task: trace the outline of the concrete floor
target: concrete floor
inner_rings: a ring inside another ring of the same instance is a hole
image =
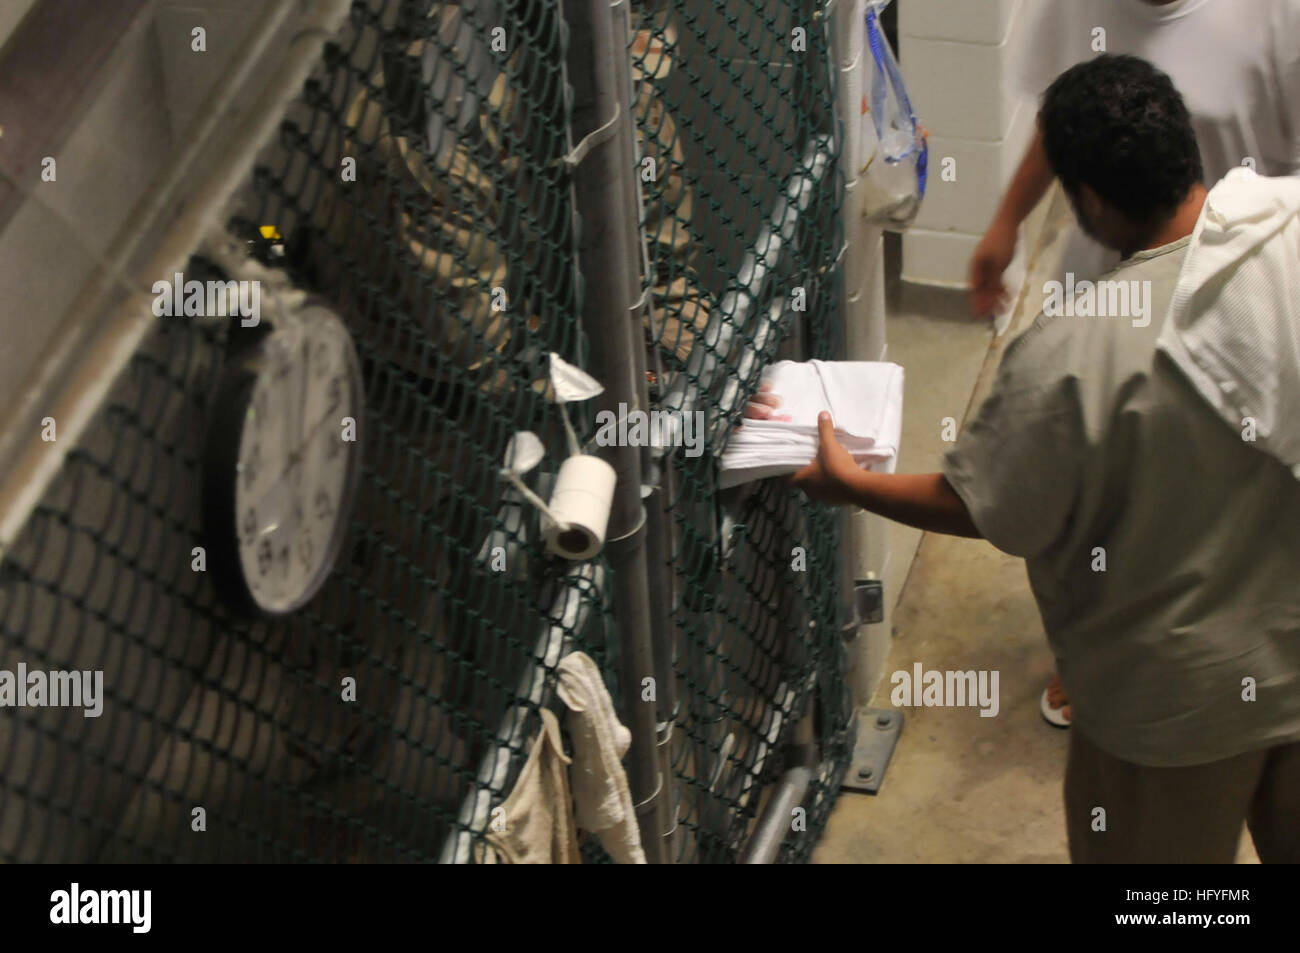
[[[986,543],[892,527],[886,593],[902,591],[892,615],[893,640],[886,671],[909,670],[919,661],[927,670],[998,670],[1000,707],[997,717],[981,717],[977,708],[907,708],[902,734],[878,795],[842,792],[811,861],[818,863],[1068,863],[1061,790],[1069,733],[1044,724],[1037,701],[1054,668],[1022,561],[1004,554]],[[937,469],[947,445],[940,438],[940,419],[951,415],[961,423],[986,395],[1006,344],[1037,315],[1026,294],[1012,319],[1011,331],[994,341],[989,324],[970,320],[961,295],[894,290],[888,324],[889,358],[906,367],[905,415],[898,472],[922,472]],[[1055,195],[1044,203],[1030,229],[1032,247],[1027,287],[1040,287],[1056,268],[1062,224],[1068,223],[1068,207]],[[874,707],[891,708],[888,677],[871,700]],[[1246,834],[1238,861],[1257,860]]]
[[[993,337],[989,323],[970,319],[963,298],[947,292],[920,292],[910,289],[901,295],[890,296],[900,307],[890,307],[886,323],[889,360],[904,366],[904,421],[897,468],[899,473],[932,471],[941,465],[943,453],[952,445],[942,439],[944,418],[952,417],[959,426],[965,418],[974,387],[985,361]],[[889,557],[884,577],[885,593],[898,606],[908,574],[922,537],[921,531],[901,524],[881,521],[887,538]]]

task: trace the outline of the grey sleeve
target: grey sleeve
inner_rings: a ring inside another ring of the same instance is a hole
[[[1078,381],[1066,368],[1058,328],[1035,328],[1011,346],[1002,362],[993,390],[945,457],[944,475],[965,503],[977,528],[995,547],[1018,557],[1032,558],[1043,554],[1062,538],[1070,522],[1078,498],[1086,448]]]

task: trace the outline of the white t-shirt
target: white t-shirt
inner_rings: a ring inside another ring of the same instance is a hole
[[[1012,74],[1020,92],[1037,102],[1053,80],[1068,68],[1104,52],[1141,56],[1169,75],[1188,106],[1200,148],[1208,188],[1233,168],[1253,161],[1255,170],[1265,176],[1300,175],[1300,0],[1177,0],[1160,6],[1140,0],[1041,0],[1017,55]],[[1117,264],[1118,257],[1077,231],[1066,252],[1064,269],[1091,280]]]

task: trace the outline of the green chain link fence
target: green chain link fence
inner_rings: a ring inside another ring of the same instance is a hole
[[[239,329],[235,323],[161,319],[0,565],[0,667],[104,671],[103,715],[86,719],[78,708],[0,710],[0,857],[13,861],[411,861],[479,858],[487,806],[508,795],[540,725],[561,655],[579,649],[595,657],[618,704],[619,618],[604,557],[575,564],[547,555],[533,510],[497,475],[510,437],[522,429],[540,434],[549,456],[530,480],[543,497],[566,451],[546,382],[551,352],[601,377],[586,359],[571,169],[564,13],[554,0],[448,3],[360,0],[264,153],[229,225],[255,258],[323,297],[348,326],[361,360],[366,402],[362,479],[344,550],[320,596],[288,618],[251,622],[228,610],[191,558],[201,534],[202,445]],[[802,826],[783,843],[782,860],[806,860],[829,813],[851,750],[851,709],[836,618],[839,538],[835,519],[775,481],[719,493],[716,457],[765,364],[779,356],[837,357],[839,208],[832,82],[822,18],[808,1],[633,3],[635,110],[650,302],[645,331],[655,405],[707,411],[709,454],[672,454],[663,469],[670,559],[654,566],[672,600],[670,641],[676,703],[668,736],[669,859],[680,862],[736,861],[783,766],[798,722],[810,718],[819,755]],[[196,256],[189,275],[223,277],[217,264]],[[592,413],[571,407],[579,433],[593,434]],[[357,701],[340,704],[340,682],[356,679]],[[587,860],[606,860],[593,838],[583,837]],[[204,835],[193,832],[196,807],[207,816]]]

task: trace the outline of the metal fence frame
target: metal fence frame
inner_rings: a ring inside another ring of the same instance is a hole
[[[671,862],[678,833],[671,748],[677,714],[669,573],[670,534],[667,525],[672,469],[660,448],[614,447],[603,453],[619,475],[607,533],[608,573],[598,564],[575,564],[553,604],[550,623],[537,632],[532,665],[518,684],[516,705],[508,710],[461,806],[455,831],[442,847],[442,862],[472,862],[474,835],[486,829],[494,795],[516,769],[529,711],[550,704],[554,685],[547,673],[570,648],[569,640],[593,591],[612,598],[619,642],[621,715],[633,735],[626,765],[648,861]],[[628,0],[569,0],[564,6],[571,38],[566,73],[572,96],[569,141],[573,207],[582,225],[578,258],[583,285],[582,324],[589,347],[588,362],[606,385],[597,405],[601,409],[651,409],[641,328],[649,293],[638,217],[637,152],[629,44],[631,28]],[[790,176],[708,324],[684,374],[679,375],[660,408],[685,413],[706,405],[700,391],[720,391],[707,429],[715,450],[749,395],[734,380],[724,383],[715,354],[726,350],[738,324],[763,303],[763,290],[820,182],[841,174],[835,163],[837,130],[806,144],[803,169]],[[199,246],[284,109],[286,96],[297,91],[342,12],[341,0],[317,0],[316,22],[273,78],[281,87],[271,89],[189,215],[159,243],[154,271],[167,274]],[[814,729],[813,692],[833,690],[810,679],[806,685],[786,686],[770,725],[770,746],[757,757],[755,779],[769,758],[780,758],[784,767],[771,791],[746,786],[746,802],[762,806],[742,852],[747,863],[775,860],[788,833],[790,811],[802,804],[828,752],[819,751]],[[90,404],[102,397],[152,322],[138,294],[121,307],[123,328],[114,344],[115,363],[98,363],[95,386],[78,395],[81,410],[69,416],[77,422],[53,451],[62,454],[90,418]],[[771,322],[740,358],[739,377],[757,380],[759,353],[771,342],[766,336],[789,337],[799,329],[788,319]],[[30,510],[61,465],[54,456],[39,462],[40,481],[26,483],[17,495]],[[8,510],[1,545],[10,543],[22,518],[21,507]],[[808,25],[827,30],[830,8],[801,3],[812,15]],[[827,265],[834,296],[843,303],[839,257]],[[655,702],[642,702],[639,685],[654,678]],[[852,595],[836,580],[842,615]],[[823,65],[833,88],[835,69],[829,59]],[[800,710],[785,707],[796,696],[804,701]],[[783,303],[779,296],[767,306],[774,315]]]
[[[583,227],[579,252],[584,291],[582,319],[590,350],[589,357],[605,384],[599,410],[650,409],[638,329],[648,296],[636,210],[641,206],[633,170],[637,163],[632,107],[629,0],[577,0],[566,5],[571,41],[567,71],[573,91],[570,163],[583,172],[574,179],[574,203]],[[623,716],[633,735],[626,763],[648,862],[663,863],[672,856],[667,844],[678,830],[670,811],[674,779],[667,753],[674,717],[671,638],[666,611],[666,552],[662,488],[664,447],[619,447],[606,454],[619,476],[607,534],[615,616],[622,648]],[[686,414],[701,404],[700,393],[721,382],[715,354],[727,349],[736,327],[760,299],[760,293],[820,178],[839,174],[831,135],[808,144],[802,173],[791,176],[701,338],[710,346],[693,350],[686,374],[679,374],[659,409]],[[790,828],[790,812],[803,802],[820,757],[810,710],[799,715],[789,746],[792,763],[770,793],[743,854],[745,863],[773,863]],[[478,788],[467,799],[461,820],[469,829],[486,829],[492,790],[504,781],[510,748],[518,749],[523,718],[512,713],[500,726],[501,746],[485,758]],[[519,693],[539,705],[548,697],[544,669],[558,645],[548,630],[539,643],[536,666]],[[728,427],[749,395],[727,380],[709,433]],[[468,862],[471,840],[464,830],[443,850],[443,862]],[[839,580],[843,631],[856,630],[851,583]],[[655,679],[657,704],[640,703],[634,690],[646,677]],[[741,376],[752,374],[763,337],[742,358]],[[842,568],[847,569],[850,535],[842,530]],[[833,1],[814,16],[826,29]],[[834,348],[842,353],[842,332]],[[843,302],[841,281],[834,291]]]
[[[643,349],[637,345],[638,311],[645,303],[639,257],[629,250],[640,243],[628,196],[636,180],[625,172],[636,167],[630,85],[632,70],[628,50],[631,37],[626,0],[587,0],[577,6],[579,22],[569,21],[578,40],[588,30],[593,38],[589,61],[597,80],[589,96],[580,91],[575,102],[575,137],[588,136],[591,146],[575,186],[580,214],[587,227],[582,253],[583,270],[589,277],[583,315],[594,363],[610,382],[601,408],[647,407],[645,387],[629,386],[629,371],[644,372]],[[716,353],[726,352],[736,328],[761,299],[761,290],[792,236],[819,178],[838,174],[832,135],[808,144],[802,169],[788,180],[701,338],[708,346],[693,349],[686,373],[678,374],[660,409],[684,414],[702,405],[699,393],[721,382]],[[663,488],[647,486],[649,504],[640,503],[643,473],[636,465],[634,452],[619,453],[620,495],[611,518],[610,538],[635,549],[633,556],[610,561],[625,571],[649,572],[651,591],[666,592],[663,511],[653,504]],[[790,829],[790,812],[804,800],[818,757],[811,710],[800,716],[790,746],[794,763],[781,777],[753,831],[743,859],[750,863],[772,863]],[[640,578],[614,598],[614,607],[625,647],[624,658],[638,661],[624,669],[624,685],[635,685],[652,670],[645,662],[644,641],[648,635],[654,645],[656,683],[671,687],[672,679],[663,675],[671,661],[671,638],[663,612],[643,612],[643,588]],[[644,817],[654,816],[652,805],[673,782],[672,771],[651,757],[650,734],[633,692],[625,691],[625,710],[635,738],[628,757],[634,793],[642,807],[642,840],[649,858],[663,857],[655,841],[673,836],[676,818],[660,818],[660,828],[646,830]],[[748,397],[733,380],[727,380],[707,432],[715,436],[731,425]],[[663,748],[672,734],[673,703],[670,694],[657,710],[657,742]],[[740,377],[751,377],[764,341],[760,336],[741,358]],[[648,449],[648,474],[660,476],[666,447]],[[659,559],[646,568],[640,536],[646,532]],[[841,612],[852,613],[852,584],[840,596]],[[832,3],[812,17],[826,30]],[[572,48],[581,63],[585,51],[580,41]],[[856,614],[842,617],[843,629],[851,628]],[[842,281],[836,281],[836,295],[843,302]],[[853,545],[847,533],[841,533],[842,546]],[[661,609],[665,601],[658,597],[650,605]],[[843,333],[834,348],[843,354]],[[827,75],[834,77],[833,65],[826,62]],[[581,126],[578,117],[594,111]],[[842,569],[852,564],[842,555]],[[789,323],[779,336],[791,334]],[[614,43],[602,40],[611,31]]]

